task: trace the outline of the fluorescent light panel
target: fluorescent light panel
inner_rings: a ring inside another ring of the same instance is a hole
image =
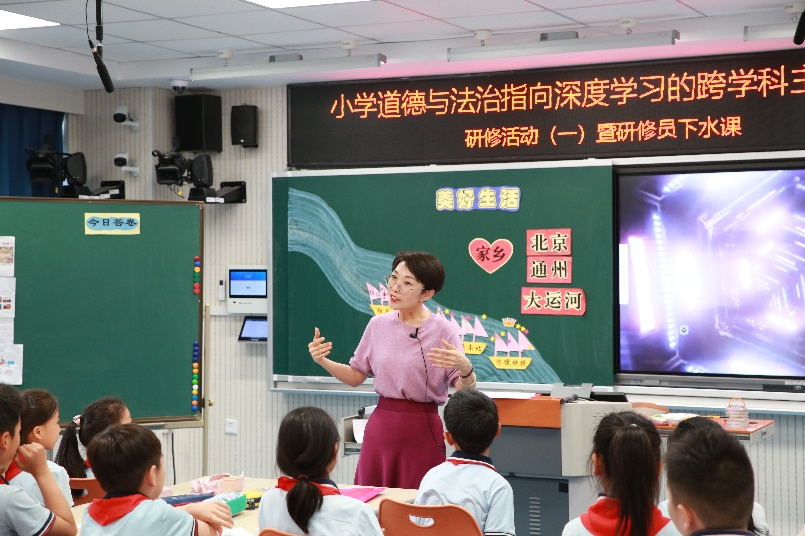
[[[745,26],[743,37],[744,41],[761,40],[779,38],[793,38],[797,26],[794,22],[789,24],[773,24],[767,25]]]
[[[2,10],[0,10],[0,30],[7,30],[31,28],[54,26],[60,25],[57,23]]]
[[[273,9],[278,9],[310,6],[319,5],[340,4],[367,1],[369,0],[247,0],[248,2]]]
[[[274,75],[305,72],[323,72],[346,69],[352,69],[378,67],[387,62],[387,58],[382,54],[374,54],[370,55],[348,56],[343,57],[309,60],[290,61],[243,65],[231,65],[223,67],[199,68],[191,69],[190,76],[192,81],[212,80]]]
[[[533,56],[562,53],[619,49],[652,46],[673,45],[680,37],[679,31],[674,30],[661,32],[647,33],[635,33],[627,35],[606,37],[596,37],[534,42],[511,45],[497,45],[448,49],[448,61],[478,60],[510,57]]]

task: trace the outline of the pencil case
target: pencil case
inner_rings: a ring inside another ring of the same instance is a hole
[[[232,515],[234,516],[244,511],[247,506],[247,499],[245,493],[235,492],[227,492],[218,494],[211,498],[205,500],[210,501],[215,501],[222,502],[229,507]]]
[[[200,502],[214,497],[214,493],[193,493],[163,497],[164,501],[173,506],[177,506],[194,502]]]

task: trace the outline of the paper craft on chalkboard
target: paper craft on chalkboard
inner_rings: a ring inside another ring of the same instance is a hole
[[[15,385],[21,385],[23,381],[23,345],[19,344],[9,344],[5,345],[0,345],[0,383]]]
[[[16,313],[16,278],[12,277],[0,277],[0,317],[9,318],[14,318]]]
[[[490,244],[485,238],[476,238],[469,243],[469,254],[475,262],[479,266],[489,274],[493,273],[505,265],[511,257],[513,252],[513,245],[509,240],[501,238],[497,239]]]
[[[15,257],[15,237],[9,236],[0,236],[0,277],[14,277]]]

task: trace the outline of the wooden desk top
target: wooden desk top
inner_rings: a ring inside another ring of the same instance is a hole
[[[368,502],[376,514],[381,500],[388,497],[412,503],[416,496],[417,490],[397,488],[387,488],[385,491]],[[235,528],[242,528],[254,535],[258,535],[258,510],[246,510],[233,518]],[[245,489],[249,490],[276,487],[277,479],[245,478]],[[88,504],[72,507],[73,514],[79,529],[78,534],[80,535],[80,525],[84,511]],[[174,494],[178,495],[190,492],[191,481],[173,485]],[[341,485],[341,487],[356,487],[351,485]]]
[[[774,426],[774,420],[756,420],[750,419],[747,428],[743,429],[734,429],[726,428],[726,419],[719,417],[709,417],[717,422],[729,433],[737,436],[739,440],[747,440],[751,442],[761,441],[767,437],[772,435]],[[662,435],[667,435],[676,428],[676,425],[656,425]]]

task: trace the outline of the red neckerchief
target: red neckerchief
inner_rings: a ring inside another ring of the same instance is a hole
[[[593,536],[609,536],[615,533],[618,524],[620,511],[620,505],[618,500],[610,497],[602,496],[584,513],[579,517],[583,525]],[[671,520],[662,515],[658,508],[653,507],[649,527],[650,527],[649,534],[654,535],[667,525]],[[630,523],[629,520],[623,528],[623,534],[630,534]]]
[[[486,467],[495,471],[495,467],[490,463],[483,460],[457,456],[453,456],[449,457],[445,460],[457,466],[460,465],[476,465]]]
[[[12,461],[5,473],[5,477],[6,481],[10,481],[22,472],[24,472],[16,465],[15,461]]]
[[[310,483],[319,488],[323,496],[334,495],[340,495],[338,488],[330,484],[323,484],[316,482],[311,479]],[[290,491],[298,481],[298,479],[283,476],[279,478],[276,487],[285,491]]]
[[[147,497],[139,493],[108,498],[97,498],[93,500],[87,510],[90,517],[101,526],[105,526],[118,520],[125,516],[135,509],[141,502],[149,500]]]
[[[86,459],[85,461],[84,459],[84,464],[87,468],[91,468],[91,467],[90,463],[88,459]]]

